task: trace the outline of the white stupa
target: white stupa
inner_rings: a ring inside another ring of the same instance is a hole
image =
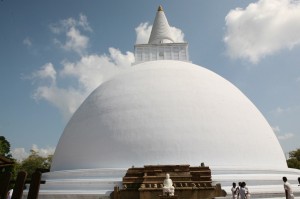
[[[300,174],[299,170],[288,169],[283,151],[274,133],[265,118],[247,97],[235,86],[217,74],[207,69],[189,62],[187,43],[175,43],[170,32],[168,23],[161,6],[157,12],[150,38],[148,44],[135,45],[136,63],[129,69],[105,82],[92,92],[75,113],[67,125],[59,141],[54,155],[50,173],[43,175],[47,183],[41,187],[40,198],[82,198],[87,195],[97,198],[108,198],[115,185],[119,185],[128,167],[161,164],[189,164],[193,166],[199,166],[202,161],[212,169],[213,181],[221,184],[229,195],[231,182],[245,181],[254,197],[270,197],[283,196],[282,176],[287,176],[289,182],[296,186],[296,180]]]

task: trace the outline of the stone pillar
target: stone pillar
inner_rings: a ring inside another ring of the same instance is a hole
[[[17,176],[16,181],[14,186],[14,190],[12,195],[12,199],[20,199],[22,198],[25,182],[27,175],[28,174],[24,171],[20,171]]]
[[[10,172],[7,172],[3,173],[0,177],[0,199],[5,199],[7,198],[7,194],[10,181],[11,177],[12,174]]]
[[[113,195],[113,199],[119,199],[119,188],[120,187],[116,186],[115,185]]]
[[[37,199],[38,197],[39,190],[41,181],[41,172],[37,171],[36,171],[32,174],[31,181],[28,194],[27,199]]]

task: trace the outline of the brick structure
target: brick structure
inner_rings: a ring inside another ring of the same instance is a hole
[[[204,166],[196,167],[190,167],[190,165],[147,165],[140,168],[129,168],[126,174],[123,178],[123,188],[116,188],[113,194],[113,199],[153,199],[155,198],[160,199],[172,199],[187,198],[191,199],[212,198],[219,196],[225,196],[225,192],[221,190],[221,185],[212,185],[211,175],[211,171],[208,167]],[[175,188],[175,196],[163,196],[162,193],[163,182],[167,173],[169,173],[172,180]]]

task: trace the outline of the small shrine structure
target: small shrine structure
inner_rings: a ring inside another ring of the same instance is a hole
[[[226,195],[225,191],[222,190],[220,184],[213,185],[211,178],[211,170],[206,166],[192,167],[189,165],[146,165],[146,166],[138,168],[133,167],[128,169],[123,179],[122,183],[122,187],[115,187],[114,191],[111,196],[111,198],[116,199],[163,199],[170,198],[175,199],[186,198],[193,199],[212,198]],[[163,194],[164,181],[168,173],[172,180],[175,191],[174,195],[169,195]]]

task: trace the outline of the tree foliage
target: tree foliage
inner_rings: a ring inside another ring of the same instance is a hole
[[[37,151],[32,150],[30,151],[30,155],[25,159],[23,161],[19,162],[13,159],[11,153],[10,148],[10,144],[6,139],[4,136],[0,136],[0,155],[15,161],[14,165],[1,170],[0,173],[3,172],[12,172],[13,178],[14,179],[16,178],[17,174],[19,171],[23,171],[27,172],[28,179],[29,178],[30,178],[32,174],[37,170],[35,169],[50,169],[51,164],[53,155],[49,155],[48,157],[43,157],[39,155]]]
[[[300,161],[300,148],[297,149],[293,151],[289,152],[289,157],[291,158],[298,159],[296,160]]]
[[[39,153],[35,152],[37,151],[31,150],[31,154],[25,159],[21,162],[17,169],[19,171],[26,171],[29,178],[34,173],[36,169],[50,169],[52,159],[52,155],[50,155],[47,157],[43,157],[37,154]]]
[[[6,139],[4,136],[0,136],[0,155],[1,155],[7,158],[11,158],[12,157],[10,151],[10,144]]]
[[[12,158],[10,151],[10,145],[9,140],[8,142],[4,136],[0,136],[0,156],[4,157],[13,161],[15,161]],[[13,172],[14,166],[5,166],[7,167],[2,167],[0,170],[0,174],[6,172]]]
[[[289,152],[289,160],[288,158],[287,162],[289,168],[293,168],[300,169],[300,148],[297,149]]]

